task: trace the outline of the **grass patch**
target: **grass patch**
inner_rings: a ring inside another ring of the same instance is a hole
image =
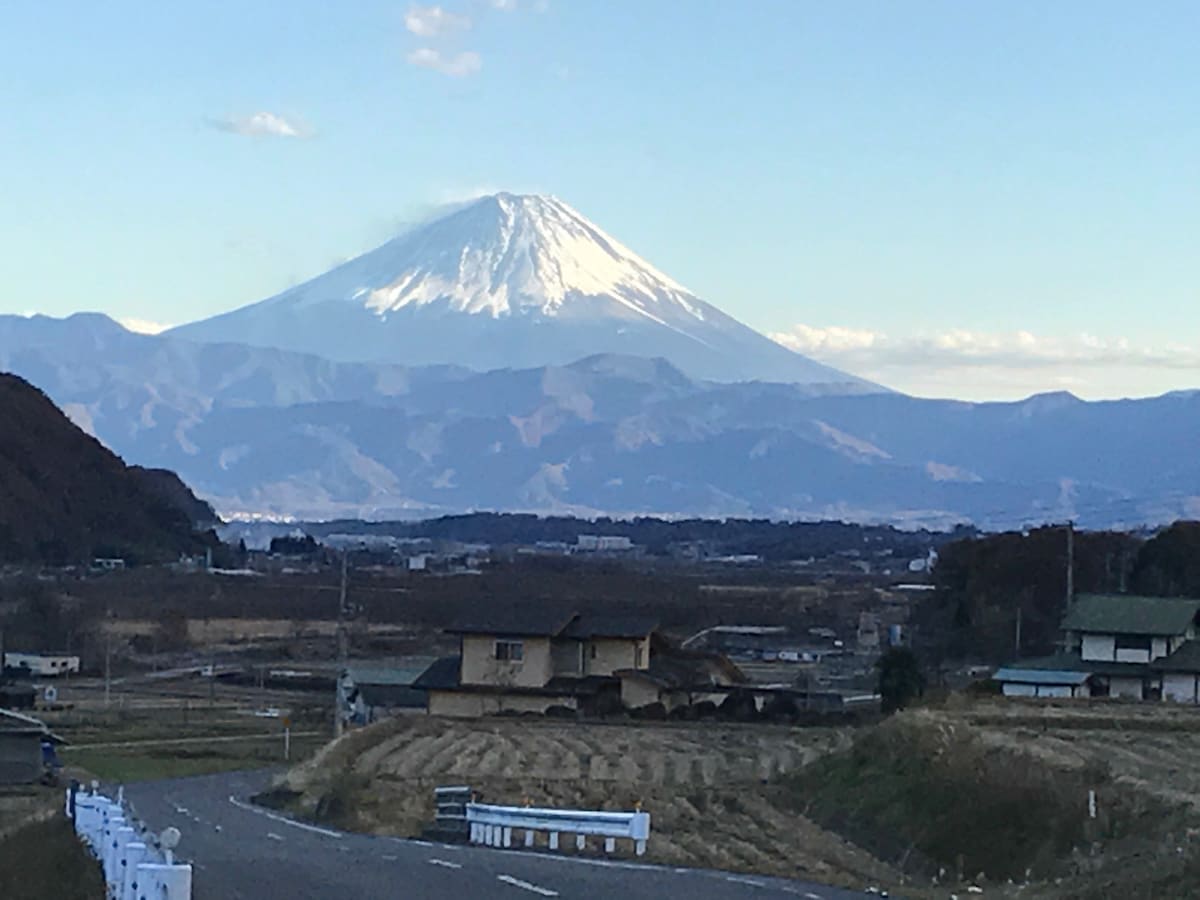
[[[82,769],[104,781],[119,783],[186,777],[232,771],[280,766],[288,764],[283,759],[281,746],[274,742],[255,740],[240,744],[224,742],[207,745],[149,747],[78,749],[64,748],[61,756],[68,765]],[[324,742],[317,738],[293,739],[290,758],[293,763],[311,754]]]
[[[7,900],[43,900],[52,896],[56,900],[101,900],[105,895],[105,887],[99,866],[75,837],[71,824],[60,815],[52,819],[23,827],[0,842],[0,896]]]
[[[784,780],[782,802],[910,870],[934,874],[942,867],[953,876],[971,878],[980,872],[993,879],[1048,877],[1060,874],[1074,851],[1093,842],[1106,845],[1156,830],[1178,816],[1162,804],[1124,789],[1101,766],[1059,768],[1010,748],[990,745],[975,737],[969,727],[937,720],[921,713],[902,714],[863,734],[849,750],[826,757]],[[1087,796],[1092,788],[1102,797],[1101,813],[1095,820],[1087,818]]]

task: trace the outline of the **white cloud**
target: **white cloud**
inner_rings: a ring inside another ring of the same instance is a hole
[[[430,38],[450,33],[470,29],[472,22],[468,16],[451,12],[437,5],[429,6],[414,5],[410,7],[404,18],[406,28],[414,34],[421,37]]]
[[[1162,392],[1176,388],[1200,386],[1200,347],[1177,344],[1139,345],[1123,337],[1103,337],[1089,333],[1061,336],[1038,335],[1027,330],[992,332],[958,329],[894,336],[877,330],[800,325],[770,335],[774,340],[800,353],[898,389],[920,393],[981,399],[1024,396],[1045,390],[1071,390],[1086,396],[1118,396]]]
[[[490,5],[495,9],[506,12],[516,11],[518,4],[517,0],[490,0]]]
[[[426,47],[417,49],[409,53],[406,58],[409,64],[420,67],[427,68],[452,77],[464,77],[478,73],[482,66],[482,60],[479,54],[473,51],[465,51],[454,54],[445,54],[436,49]]]
[[[261,111],[248,116],[230,117],[210,121],[214,128],[243,136],[264,137],[306,138],[312,135],[311,129],[298,120],[288,118],[271,112]]]
[[[133,332],[153,335],[158,334],[174,326],[171,325],[134,317],[127,317],[116,320],[126,329]]]

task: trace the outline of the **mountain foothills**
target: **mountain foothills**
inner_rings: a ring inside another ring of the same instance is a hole
[[[837,392],[879,391],[883,389],[794,353],[753,330],[688,291],[556,197],[500,193],[460,207],[318,277],[261,302],[174,330],[176,337],[286,349],[351,362],[402,362],[408,365],[457,364],[479,371],[567,364],[590,355],[611,353],[665,359],[692,377],[724,381],[760,380],[823,385]]]
[[[1072,518],[1089,527],[1166,521],[1200,512],[1200,392],[1175,393],[1152,399],[1086,403],[1068,394],[1040,395],[1021,402],[976,404],[913,398],[894,393],[836,393],[821,385],[698,381],[664,359],[597,354],[571,363],[479,372],[462,367],[339,362],[277,349],[132,334],[101,315],[77,315],[65,320],[0,316],[0,366],[37,382],[78,424],[128,459],[174,470],[222,512],[302,517],[410,518],[481,509],[568,513],[827,518],[937,526],[968,520],[987,528]]]
[[[197,533],[217,522],[211,508],[193,495],[173,473],[128,466],[93,438],[72,424],[45,395],[18,377],[0,374],[0,562],[40,561],[58,565],[85,562],[96,556],[120,556],[134,561],[173,560],[181,554],[200,551],[216,542],[214,536]]]

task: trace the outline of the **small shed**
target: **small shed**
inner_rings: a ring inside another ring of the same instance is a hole
[[[998,669],[992,678],[1001,685],[1004,696],[1027,697],[1055,697],[1064,698],[1087,697],[1091,695],[1090,685],[1091,673],[1084,671],[1058,670],[1009,667]]]
[[[366,667],[351,667],[343,671],[339,679],[338,699],[341,705],[343,719],[348,722],[363,725],[393,716],[405,710],[422,709],[426,706],[426,694],[412,685],[427,668],[423,665],[419,667],[372,668]]]
[[[45,723],[32,717],[6,710],[0,710],[0,785],[26,784],[38,781],[42,773],[43,759],[42,742],[47,739],[56,744],[64,743],[62,739],[49,730]]]

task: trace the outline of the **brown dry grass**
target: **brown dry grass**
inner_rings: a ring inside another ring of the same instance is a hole
[[[293,807],[303,814],[357,830],[413,836],[433,822],[432,791],[437,785],[467,783],[494,802],[584,808],[629,809],[640,801],[653,817],[649,859],[659,862],[804,877],[837,884],[896,884],[896,871],[800,815],[783,811],[770,797],[779,779],[850,740],[839,730],[707,724],[590,724],[502,719],[471,721],[415,717],[392,721],[351,734],[287,775],[283,787],[299,793]]]

